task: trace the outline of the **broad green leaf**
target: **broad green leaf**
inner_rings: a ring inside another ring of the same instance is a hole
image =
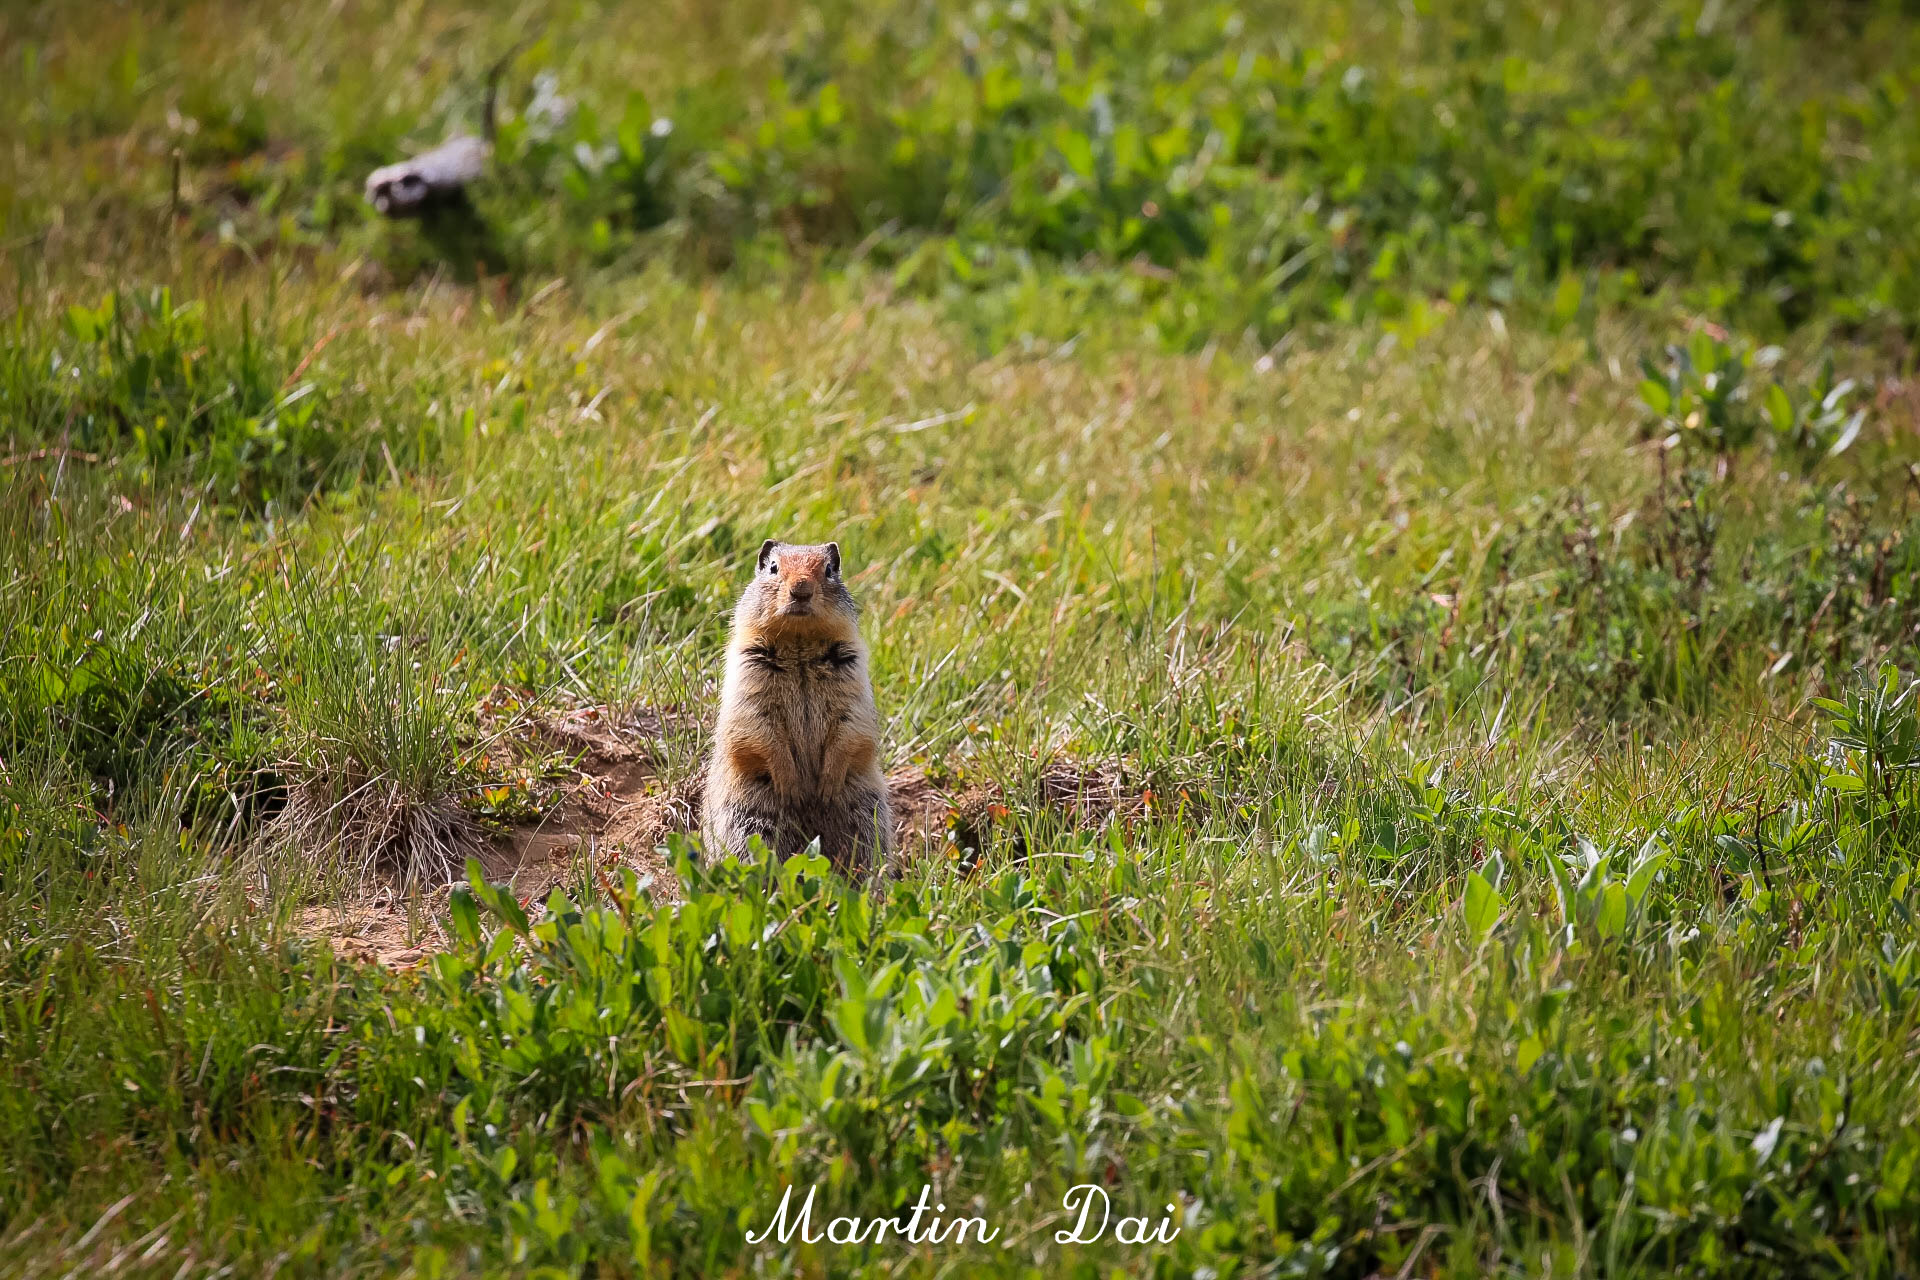
[[[867,1016],[869,1008],[867,998],[862,994],[837,1001],[834,1006],[832,1016],[834,1024],[848,1046],[862,1053],[870,1052],[872,1047],[868,1033]]]
[[[465,946],[477,946],[481,938],[478,910],[471,892],[464,887],[454,889],[449,899],[449,910],[450,924],[455,937]]]
[[[1528,1072],[1543,1054],[1544,1047],[1539,1035],[1529,1035],[1516,1046],[1516,1066],[1521,1073]]]
[[[1722,346],[1704,329],[1697,329],[1690,335],[1687,347],[1687,355],[1694,371],[1702,376],[1718,368],[1721,363]]]
[[[1602,939],[1615,937],[1623,932],[1626,924],[1628,899],[1625,885],[1617,881],[1606,884],[1599,894],[1595,922],[1597,931]]]
[[[1574,918],[1576,897],[1570,870],[1560,858],[1551,854],[1544,854],[1541,859],[1552,877],[1558,906],[1563,924],[1571,924]]]
[[[1478,940],[1492,930],[1504,905],[1504,898],[1479,871],[1471,871],[1468,875],[1463,896],[1463,912],[1470,934]]]
[[[701,1062],[699,1027],[687,1015],[676,1009],[663,1010],[663,1027],[669,1048],[677,1060],[688,1066],[699,1066]]]
[[[1629,873],[1627,884],[1627,896],[1635,904],[1641,902],[1654,877],[1666,866],[1670,856],[1667,851],[1660,849],[1649,842]]]
[[[1794,412],[1790,398],[1780,384],[1776,383],[1769,388],[1766,399],[1766,411],[1776,431],[1783,433],[1789,432],[1794,424]]]

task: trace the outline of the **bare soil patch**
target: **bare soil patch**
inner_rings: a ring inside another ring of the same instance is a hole
[[[501,732],[498,750],[529,759],[562,755],[574,760],[563,781],[543,786],[539,818],[484,833],[476,824],[463,852],[478,859],[490,881],[507,883],[522,903],[535,903],[584,874],[599,878],[627,867],[674,893],[671,868],[656,848],[670,831],[683,829],[672,789],[663,789],[658,776],[662,736],[678,719],[676,712],[622,711],[603,706],[583,705],[533,712],[502,726],[509,709],[491,698],[481,709],[483,726]],[[329,938],[341,955],[403,968],[419,963],[448,942],[438,922],[451,887],[463,877],[456,865],[439,884],[412,887],[376,873],[363,878],[364,890],[333,905],[306,907],[295,921],[304,936]]]
[[[526,718],[516,729],[525,743],[577,755],[578,781],[554,789],[545,815],[487,839],[476,854],[490,880],[509,884],[521,902],[533,905],[584,872],[597,880],[629,867],[658,891],[677,897],[679,887],[662,848],[670,836],[698,831],[702,777],[668,782],[657,773],[660,740],[673,718],[648,712],[620,715],[605,707],[577,707]],[[1034,810],[1059,814],[1078,827],[1146,815],[1153,797],[1131,781],[1121,762],[1056,755],[1015,790],[918,765],[904,766],[887,775],[896,833],[896,856],[903,865],[933,855],[969,864],[996,830]],[[414,894],[393,883],[372,883],[365,895],[336,905],[310,907],[301,913],[297,925],[303,936],[328,938],[342,956],[406,969],[449,944],[439,922],[451,884]]]

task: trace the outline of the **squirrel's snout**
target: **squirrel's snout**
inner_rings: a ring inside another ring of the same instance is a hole
[[[804,579],[798,579],[787,584],[783,605],[781,612],[788,615],[808,615],[812,612],[816,586],[811,581]]]

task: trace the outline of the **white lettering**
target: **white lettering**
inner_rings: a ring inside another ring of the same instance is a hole
[[[748,1245],[828,1242],[837,1245],[883,1244],[892,1239],[918,1245],[934,1244],[985,1245],[1001,1239],[1003,1232],[983,1215],[946,1219],[947,1205],[932,1201],[930,1186],[923,1185],[914,1203],[890,1215],[873,1217],[841,1216],[829,1219],[823,1232],[812,1219],[820,1188],[809,1188],[796,1206],[794,1185],[787,1185],[770,1220],[763,1228],[744,1232]],[[1072,1218],[1071,1226],[1053,1233],[1057,1244],[1089,1244],[1107,1238],[1110,1225],[1116,1242],[1135,1246],[1170,1243],[1181,1234],[1181,1210],[1173,1203],[1165,1204],[1166,1216],[1156,1221],[1145,1216],[1113,1217],[1110,1193],[1098,1184],[1086,1183],[1070,1187],[1061,1198],[1062,1207]]]
[[[1093,1184],[1079,1184],[1067,1190],[1062,1200],[1063,1208],[1079,1214],[1072,1231],[1058,1231],[1055,1235],[1056,1243],[1090,1243],[1096,1241],[1104,1234],[1110,1210],[1109,1198],[1103,1189]],[[1099,1224],[1087,1235],[1087,1228],[1096,1197],[1099,1205]]]
[[[789,1222],[788,1214],[793,1187],[789,1184],[785,1190],[773,1221],[758,1235],[751,1231],[746,1232],[745,1239],[748,1244],[762,1243],[776,1236],[780,1243],[789,1243],[797,1229],[801,1239],[807,1243],[818,1243],[821,1237],[812,1233],[811,1214],[818,1188],[810,1188],[796,1223]]]
[[[924,1185],[914,1206],[906,1228],[906,1238],[914,1244],[927,1243],[927,1237],[921,1234],[920,1221],[927,1209],[930,1190],[928,1186]]]
[[[964,1217],[956,1220],[953,1239],[958,1242],[965,1242],[969,1223],[974,1225],[976,1233],[976,1242],[981,1243],[989,1243],[1000,1235],[999,1229],[989,1229],[985,1219],[980,1217]]]

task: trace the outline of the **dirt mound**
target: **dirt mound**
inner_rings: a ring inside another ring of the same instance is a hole
[[[654,708],[640,707],[617,708],[599,704],[582,704],[529,714],[522,723],[521,735],[562,751],[583,755],[585,762],[605,766],[652,761],[658,758],[660,742],[667,733],[690,726],[690,717],[679,707]]]
[[[944,841],[962,860],[969,861],[999,832],[1016,825],[1019,818],[1050,814],[1064,817],[1072,826],[1102,828],[1115,819],[1130,820],[1145,816],[1152,809],[1153,792],[1131,779],[1122,761],[1073,757],[1061,754],[1045,760],[1035,774],[1007,785],[980,781],[960,786],[950,796]],[[1015,836],[1015,848],[1024,851],[1025,836]]]
[[[650,849],[665,842],[670,835],[694,833],[699,829],[703,779],[697,776],[672,787],[648,793],[626,807],[609,826],[604,838],[628,847]],[[887,778],[895,823],[896,845],[902,854],[920,851],[923,845],[942,842],[953,807],[953,796],[930,780],[925,770],[911,766],[894,771]]]
[[[659,743],[674,713],[615,712],[605,707],[579,706],[526,715],[513,727],[521,740],[577,757],[577,779],[552,791],[545,815],[492,838],[478,856],[490,880],[509,883],[521,902],[535,904],[555,888],[604,881],[620,868],[630,868],[660,891],[676,896],[679,887],[662,849],[670,836],[698,831],[702,793],[700,775],[669,783],[658,777]],[[894,770],[887,778],[895,822],[896,856],[902,865],[933,855],[971,866],[994,835],[1014,829],[1020,817],[1050,812],[1079,827],[1144,817],[1152,808],[1153,794],[1133,781],[1121,761],[1077,758],[1060,753],[1008,786],[915,765]],[[358,900],[303,911],[297,925],[304,936],[330,938],[340,955],[401,967],[417,964],[448,942],[436,919],[444,911],[447,885],[418,894],[385,883]],[[1024,836],[1014,835],[1015,849],[1024,848]]]
[[[889,795],[894,819],[896,858],[904,863],[929,854],[941,852],[947,844],[955,812],[956,796],[953,789],[936,781],[922,768],[910,765],[888,775]]]

